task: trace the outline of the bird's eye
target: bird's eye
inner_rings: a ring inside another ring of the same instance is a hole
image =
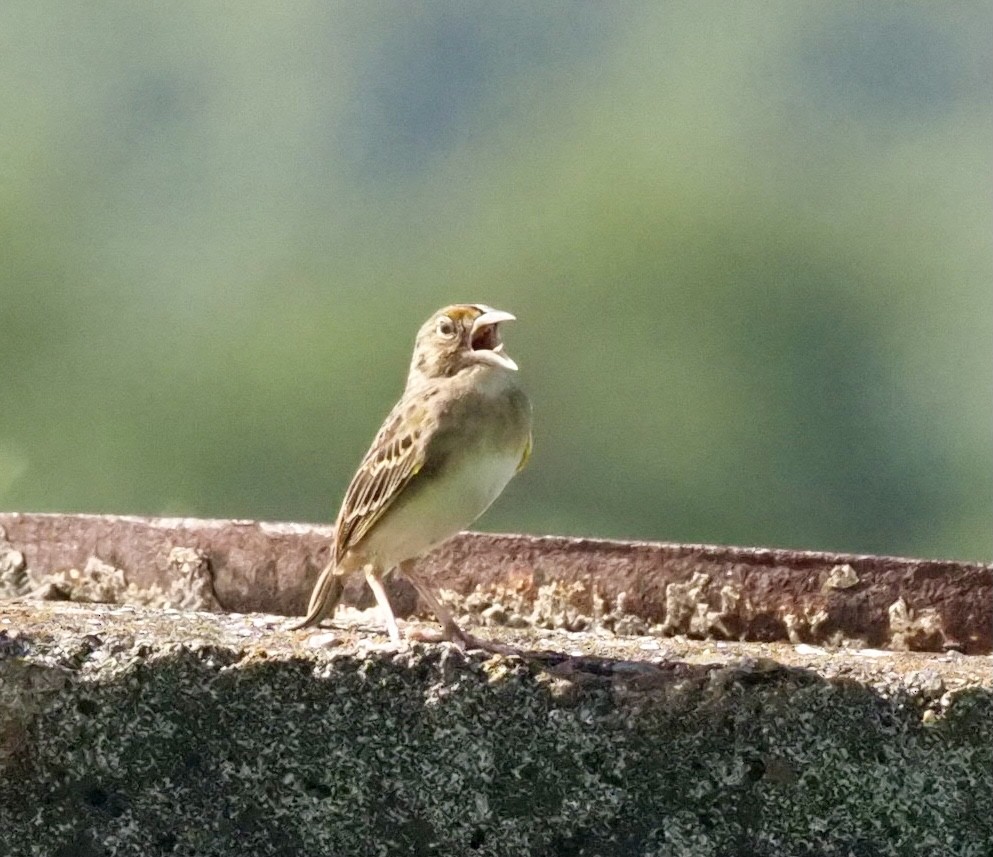
[[[455,326],[451,319],[446,316],[438,320],[437,329],[438,334],[444,338],[452,338],[456,333]]]

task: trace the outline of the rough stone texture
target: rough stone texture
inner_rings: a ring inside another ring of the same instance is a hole
[[[781,550],[463,533],[421,561],[420,570],[456,612],[491,625],[607,629],[628,633],[720,639],[884,647],[915,651],[955,650],[976,655],[993,652],[993,565]],[[296,616],[304,610],[314,580],[327,559],[332,528],[296,524],[0,513],[0,596],[33,593],[76,600],[109,599],[134,604],[242,611],[264,610]],[[400,579],[388,583],[397,615],[410,616],[418,608],[412,589]],[[361,606],[371,603],[360,574],[346,588],[344,603]]]
[[[0,855],[149,855],[688,855],[904,855],[946,857],[993,854],[993,678],[990,657],[827,649],[801,644],[747,644],[502,628],[492,632],[523,649],[521,658],[465,654],[449,646],[383,646],[375,618],[346,610],[334,631],[289,633],[282,618],[58,602],[22,602],[4,605],[0,625]]]

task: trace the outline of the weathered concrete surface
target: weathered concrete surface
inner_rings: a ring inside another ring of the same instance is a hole
[[[494,624],[580,629],[597,627],[666,637],[679,633],[701,638],[883,647],[916,651],[956,650],[976,655],[993,652],[993,565],[798,551],[463,533],[421,561],[420,570],[456,612]],[[327,560],[331,527],[234,521],[0,513],[0,594],[12,596],[47,588],[49,596],[249,612],[257,609],[297,616],[304,610],[313,581]],[[418,607],[412,589],[398,579],[389,584],[398,615],[410,615]],[[371,603],[359,574],[346,589],[345,604],[360,605]]]
[[[22,602],[0,606],[0,855],[132,855],[680,855],[902,855],[946,857],[993,854],[993,680],[989,656],[824,650],[804,645],[727,643],[526,629],[492,631],[530,651],[522,657],[467,656],[448,646],[393,648],[380,645],[374,618],[346,612],[338,630],[290,633],[277,616],[234,615],[55,602]]]

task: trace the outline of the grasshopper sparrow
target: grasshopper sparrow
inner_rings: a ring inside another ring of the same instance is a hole
[[[394,567],[407,577],[442,624],[442,637],[467,647],[486,645],[461,630],[450,614],[414,571],[412,561],[466,527],[486,510],[528,458],[531,448],[531,406],[518,381],[517,364],[505,353],[498,326],[515,316],[477,303],[445,307],[433,315],[418,332],[404,394],[384,422],[348,487],[337,518],[330,562],[321,573],[312,592],[306,617],[294,629],[313,626],[332,614],[342,594],[344,579],[350,573],[362,569],[385,618],[390,639],[400,641],[399,629],[381,580]]]

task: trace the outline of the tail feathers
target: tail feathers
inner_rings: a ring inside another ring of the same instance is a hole
[[[290,630],[296,630],[316,625],[333,614],[341,598],[344,588],[344,575],[340,573],[336,563],[330,563],[321,573],[313,589],[305,618],[298,623],[292,626]]]

